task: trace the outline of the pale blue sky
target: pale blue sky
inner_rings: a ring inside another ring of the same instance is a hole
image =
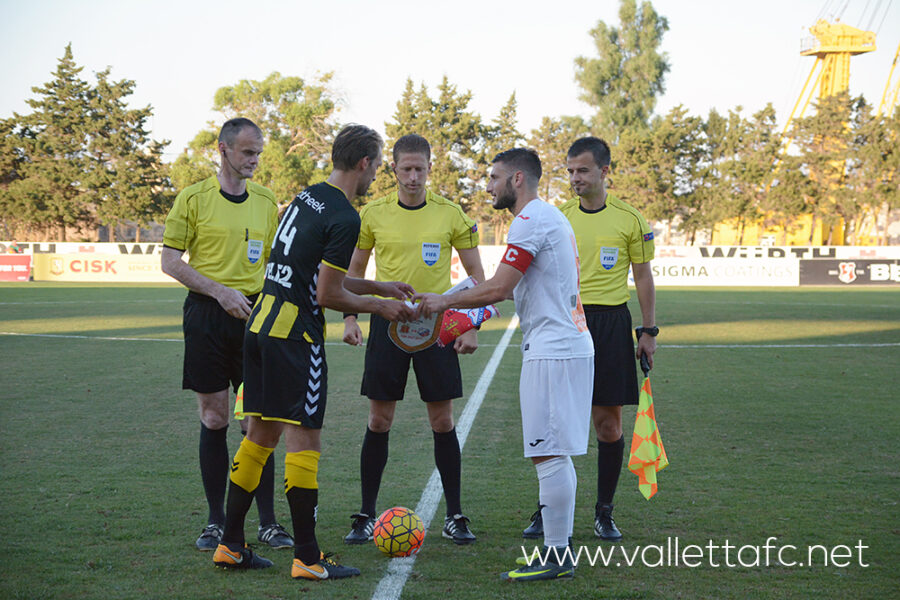
[[[210,108],[215,90],[245,78],[260,79],[273,71],[304,77],[332,70],[344,104],[338,120],[362,122],[382,131],[391,118],[408,76],[433,90],[445,73],[458,88],[474,92],[472,106],[486,120],[492,119],[514,90],[518,97],[520,130],[528,133],[545,116],[591,113],[578,99],[580,91],[574,81],[574,57],[596,55],[589,32],[600,19],[617,26],[618,0],[566,0],[503,2],[464,0],[440,4],[412,0],[250,1],[32,0],[28,2],[1,0],[0,45],[2,49],[0,118],[30,111],[25,102],[32,87],[48,81],[69,41],[84,78],[93,81],[93,73],[111,65],[113,77],[136,80],[132,105],[153,105],[152,136],[172,140],[168,156],[171,160],[208,120],[222,121]],[[672,66],[657,113],[683,103],[693,114],[704,115],[713,107],[722,112],[741,104],[749,114],[772,102],[782,121],[791,109],[815,59],[799,56],[800,40],[817,18],[841,15],[843,23],[866,28],[876,6],[881,7],[870,28],[879,30],[877,51],[851,59],[851,91],[878,105],[900,37],[900,0],[757,0],[751,3],[722,0],[654,0],[653,5],[671,24],[663,42]]]

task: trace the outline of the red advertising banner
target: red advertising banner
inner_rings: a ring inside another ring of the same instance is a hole
[[[31,272],[32,256],[21,254],[5,254],[0,256],[0,281],[29,281]]]

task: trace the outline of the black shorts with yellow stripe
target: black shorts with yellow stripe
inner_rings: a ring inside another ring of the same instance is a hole
[[[390,322],[374,313],[370,319],[370,329],[366,347],[365,366],[360,393],[372,400],[383,401],[403,400],[411,361],[414,369],[421,399],[426,402],[451,400],[462,396],[462,384],[458,356],[452,345],[442,348],[435,344],[421,351],[409,353],[401,349],[389,339],[388,329]]]
[[[327,394],[327,366],[323,343],[310,343],[305,340],[281,339],[246,331],[244,343],[244,414],[307,427],[313,429],[319,429],[323,426]]]
[[[585,314],[588,327],[594,345],[594,379],[592,405],[597,406],[637,405],[639,398],[634,344],[632,334],[632,320],[628,305],[624,304],[614,306],[596,305],[584,305]]]

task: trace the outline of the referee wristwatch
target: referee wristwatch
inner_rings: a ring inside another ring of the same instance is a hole
[[[659,329],[656,325],[652,327],[639,327],[635,329],[636,335],[639,338],[643,333],[652,337],[656,337],[659,333]]]

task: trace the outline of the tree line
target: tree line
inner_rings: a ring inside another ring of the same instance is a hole
[[[706,116],[693,115],[681,105],[660,116],[653,112],[670,67],[668,55],[659,49],[669,24],[648,1],[621,0],[616,27],[600,21],[591,32],[597,56],[575,58],[575,78],[594,116],[545,116],[538,127],[527,133],[518,129],[515,91],[489,122],[471,109],[472,91],[461,91],[445,76],[433,91],[408,79],[390,120],[385,123],[387,154],[398,137],[416,131],[433,144],[431,187],[435,192],[457,201],[480,223],[484,242],[500,243],[510,215],[492,210],[484,187],[491,158],[503,149],[524,144],[537,150],[544,164],[540,195],[557,202],[571,197],[564,163],[567,147],[580,136],[591,134],[605,138],[613,148],[612,192],[664,227],[663,244],[678,230],[691,243],[718,223],[731,222],[740,233],[747,224],[762,223],[788,231],[803,214],[829,226],[843,219],[849,244],[874,233],[886,244],[890,211],[900,208],[900,154],[897,150],[900,114],[876,115],[863,97],[838,96],[819,100],[814,115],[794,121],[784,136],[778,129],[772,104],[748,116],[739,105],[723,114],[713,110]],[[153,108],[127,109],[135,81],[113,80],[109,69],[96,74],[93,84],[82,79],[69,44],[49,82],[33,89],[32,113],[0,120],[0,238],[26,237],[65,240],[68,231],[131,223],[145,227],[163,220],[178,190],[215,172],[217,124],[208,123],[170,165],[161,160],[167,141],[151,140],[145,127]],[[288,202],[297,191],[328,176],[331,143],[340,126],[337,96],[329,73],[309,81],[275,72],[261,80],[244,80],[217,90],[212,107],[224,117],[243,116],[253,119],[264,130],[266,145],[254,180],[272,189],[281,202]],[[394,190],[388,157],[364,202]]]

